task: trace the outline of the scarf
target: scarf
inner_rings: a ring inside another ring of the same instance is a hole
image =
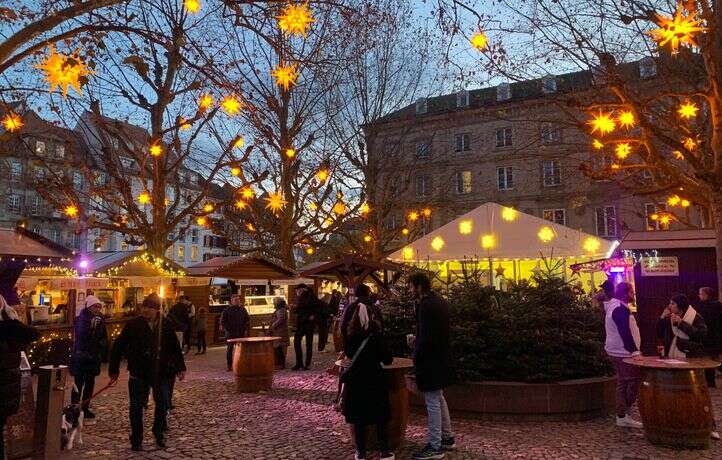
[[[669,353],[669,358],[686,358],[686,353],[680,350],[677,346],[677,339],[678,337],[684,340],[688,340],[689,336],[672,323],[671,326],[674,336],[670,346]],[[682,319],[682,321],[688,324],[692,325],[696,317],[696,311],[690,306],[685,313]]]
[[[367,330],[369,325],[369,316],[367,306],[363,303],[359,303],[357,311],[359,322],[363,330]]]

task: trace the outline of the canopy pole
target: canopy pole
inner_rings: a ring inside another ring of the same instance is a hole
[[[564,257],[562,258],[563,264],[563,278],[564,282],[567,282],[567,261],[566,257]]]
[[[519,281],[517,275],[517,261],[514,259],[512,259],[513,277],[515,282],[517,282]]]
[[[488,257],[489,267],[489,283],[490,287],[494,287],[493,266],[493,259],[490,255],[490,257]]]

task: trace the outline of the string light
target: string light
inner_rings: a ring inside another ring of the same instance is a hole
[[[9,112],[3,119],[2,123],[6,130],[10,132],[14,132],[19,130],[24,124],[21,117],[17,113]]]
[[[600,112],[596,115],[595,115],[593,119],[587,122],[592,128],[591,132],[593,133],[598,131],[600,135],[604,135],[613,132],[616,127],[615,122],[610,113]]]
[[[479,51],[483,51],[487,49],[488,43],[488,38],[483,31],[478,31],[471,37],[470,42],[473,47]]]
[[[659,47],[663,47],[669,43],[671,54],[677,54],[680,45],[696,46],[695,34],[707,30],[700,24],[702,23],[693,12],[686,16],[684,12],[684,5],[679,3],[673,17],[660,14],[656,14],[656,22],[659,28],[648,32],[657,42]]]
[[[307,4],[295,4],[289,3],[277,18],[279,28],[288,35],[296,35],[306,37],[310,25],[315,21]]]
[[[78,56],[69,56],[60,54],[56,52],[55,47],[51,45],[49,48],[51,53],[43,60],[41,64],[34,66],[45,74],[45,79],[50,85],[49,91],[53,91],[58,87],[62,88],[63,96],[66,97],[71,86],[77,93],[82,94],[81,85],[88,76],[94,73],[80,60]]]
[[[287,92],[291,86],[296,84],[298,77],[295,65],[282,66],[284,65],[280,65],[272,72],[272,76],[273,76],[277,85],[282,88]]]
[[[696,117],[697,113],[699,109],[694,102],[688,100],[679,106],[678,111],[679,116],[683,118],[688,119]]]
[[[131,264],[142,262],[153,266],[161,275],[161,276],[175,278],[184,276],[187,274],[182,270],[178,270],[172,267],[167,261],[160,257],[154,256],[150,253],[144,252],[125,261],[120,265],[110,268],[104,273],[97,272],[95,276],[104,277],[116,277],[121,271],[124,268]]]

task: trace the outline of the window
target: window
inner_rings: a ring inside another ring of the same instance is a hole
[[[80,243],[81,239],[79,234],[73,233],[69,240],[69,241],[71,248],[78,250],[80,249]]]
[[[546,187],[558,186],[561,185],[561,171],[560,162],[556,160],[543,161],[543,185]]]
[[[116,138],[111,138],[111,143],[112,149],[117,151],[119,148],[119,140]]]
[[[101,187],[106,185],[107,183],[107,176],[105,172],[99,172],[95,177],[95,185]]]
[[[509,100],[511,97],[511,91],[510,84],[508,83],[502,83],[497,86],[497,101],[502,101]]]
[[[198,229],[192,229],[191,232],[191,243],[196,244],[198,243]]]
[[[431,148],[430,143],[426,142],[422,142],[424,143],[417,143],[416,146],[416,151],[415,158],[418,159],[428,159],[430,156],[431,152]]]
[[[59,159],[64,159],[65,157],[65,147],[62,145],[57,145],[55,149],[55,157]]]
[[[455,188],[457,194],[467,194],[472,192],[472,171],[460,171],[456,173],[455,182]]]
[[[541,139],[543,143],[548,144],[557,143],[561,141],[561,128],[552,123],[547,122],[541,125]]]
[[[46,175],[46,169],[42,167],[37,167],[39,168],[35,168],[35,178],[37,181],[41,181],[45,179]]]
[[[427,112],[428,106],[427,99],[425,98],[418,98],[415,104],[415,108],[416,114],[426,114]]]
[[[134,160],[130,158],[121,156],[120,161],[122,168],[127,169],[132,169],[134,165]]]
[[[123,251],[128,251],[129,247],[128,242],[124,240],[125,241],[121,241],[120,246],[120,250]]]
[[[614,159],[611,153],[605,152],[596,152],[591,154],[591,165],[594,171],[594,172],[601,173],[610,170],[614,163]],[[595,179],[598,180],[609,180],[607,179]]]
[[[22,199],[21,195],[15,194],[9,194],[7,197],[7,211],[11,213],[20,214],[21,212],[21,207]]]
[[[194,245],[195,246],[191,246],[191,248],[190,257],[191,261],[197,261],[198,259],[198,247]]]
[[[595,222],[597,235],[605,237],[612,237],[617,235],[616,210],[615,206],[605,206],[595,208]]]
[[[22,179],[23,171],[23,167],[22,163],[16,161],[12,161],[10,167],[10,180],[13,182],[20,182]]]
[[[506,147],[512,145],[512,130],[509,126],[504,128],[496,129],[496,147]]]
[[[556,78],[552,75],[547,75],[542,80],[542,92],[546,94],[555,93],[557,90],[557,85]]]
[[[46,146],[45,142],[41,141],[36,141],[35,146],[35,153],[39,154],[40,155],[44,155],[46,151]]]
[[[499,190],[508,190],[513,189],[514,185],[513,176],[513,167],[497,167],[497,171],[498,187]]]
[[[38,235],[41,235],[42,233],[42,228],[38,226],[35,226],[30,230],[34,233]]]
[[[399,220],[397,216],[393,214],[387,219],[386,224],[386,228],[389,230],[394,230],[398,228],[398,224]]]
[[[59,242],[60,232],[59,233],[58,229],[50,229],[48,238],[53,241],[55,242]]]
[[[469,92],[466,90],[460,90],[456,95],[456,104],[457,108],[461,108],[468,107],[469,105]]]
[[[72,177],[73,186],[75,190],[82,190],[83,188],[83,178],[82,174],[78,171],[74,171]]]
[[[557,224],[562,225],[566,225],[566,210],[561,208],[557,209],[544,209],[542,214],[544,219]]]
[[[649,78],[654,77],[657,73],[656,64],[653,58],[649,57],[645,57],[639,61],[639,74],[641,78]]]
[[[470,151],[470,133],[461,133],[455,135],[455,151],[457,152]]]
[[[429,196],[431,191],[431,177],[428,175],[421,175],[416,177],[415,183],[416,187],[416,196],[421,197]]]
[[[199,181],[199,176],[195,174],[191,173],[190,176],[190,181],[192,185],[197,185]]]
[[[645,206],[646,228],[649,231],[668,230],[669,226],[669,223],[662,223],[658,217],[658,213],[666,211],[666,205],[662,204],[647,203]],[[656,220],[652,217],[657,217]]]
[[[178,259],[183,260],[185,260],[185,246],[181,245],[180,244],[177,248],[177,255]]]
[[[36,216],[41,214],[42,208],[42,198],[38,195],[36,195],[32,197],[30,205],[30,214]]]

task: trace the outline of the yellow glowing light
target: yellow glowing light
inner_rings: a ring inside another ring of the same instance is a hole
[[[436,236],[431,242],[431,246],[434,250],[438,252],[439,251],[445,246],[445,242],[441,236]]]
[[[12,132],[19,130],[24,124],[21,117],[17,114],[13,112],[9,112],[3,119],[2,123],[7,131]]]
[[[313,255],[315,251],[313,247],[307,247],[305,251],[307,255]]]
[[[680,203],[680,205],[684,208],[689,207],[691,203],[690,202],[690,201],[686,199],[682,199]]]
[[[361,215],[366,216],[370,213],[371,209],[368,203],[366,202],[365,202],[360,206],[359,211]]]
[[[234,143],[234,147],[237,148],[242,148],[245,144],[245,140],[243,136],[239,136]]]
[[[686,101],[680,105],[677,111],[680,117],[687,119],[691,118],[696,117],[697,113],[699,109],[695,103],[690,101]]]
[[[319,181],[323,183],[324,182],[327,180],[329,174],[328,170],[324,169],[321,169],[317,171],[316,176]]]
[[[205,217],[201,216],[199,217],[197,217],[196,221],[197,225],[201,226],[205,226],[207,224],[207,220]]]
[[[670,223],[671,219],[672,218],[668,215],[663,215],[659,217],[659,222],[663,225],[667,225]]]
[[[460,222],[459,223],[459,233],[465,235],[471,234],[471,233],[473,229],[473,221],[471,220],[464,220]]]
[[[373,239],[371,235],[370,234],[366,234],[363,239],[364,239],[365,242],[371,242]]]
[[[240,210],[243,210],[248,206],[246,202],[240,199],[235,202],[235,207]]]
[[[255,232],[255,226],[251,223],[250,222],[246,224],[246,227],[247,231],[251,232]]]
[[[667,200],[667,204],[668,204],[671,206],[676,206],[681,203],[681,198],[677,195],[672,195],[674,196],[670,196]]]
[[[697,146],[697,141],[696,141],[690,137],[688,137],[683,140],[683,144],[686,149],[690,151],[694,150]]]
[[[602,135],[604,135],[613,132],[616,127],[615,121],[612,117],[611,113],[607,113],[600,111],[593,119],[587,122],[592,128],[592,133],[597,132],[597,131]]]
[[[236,177],[240,175],[241,171],[240,167],[236,166],[232,166],[230,172],[231,170],[231,174]]]
[[[181,117],[179,119],[179,128],[182,130],[187,130],[191,128],[191,125],[185,118]]]
[[[411,211],[408,215],[408,220],[412,222],[413,222],[417,221],[419,217],[419,213],[415,211]]]
[[[221,105],[226,114],[230,116],[234,115],[240,112],[242,105],[241,101],[237,98],[233,96],[227,96],[221,101]]]
[[[300,4],[296,5],[289,3],[277,18],[279,28],[287,34],[291,35],[306,36],[310,25],[315,21],[307,4]]]
[[[553,229],[547,226],[543,226],[539,231],[537,235],[541,242],[547,243],[553,240],[555,236]]]
[[[414,251],[412,247],[408,246],[404,247],[402,251],[403,257],[405,260],[409,260],[413,259],[414,255]]]
[[[310,202],[312,203],[309,203],[309,208],[314,211],[318,209],[318,205],[314,202]]]
[[[630,128],[635,125],[636,121],[634,114],[630,111],[622,111],[618,117],[618,121],[619,125],[626,128]]]
[[[684,157],[683,153],[677,150],[676,150],[673,152],[676,159],[679,160],[683,160],[684,158]]]
[[[255,197],[255,193],[251,187],[249,186],[248,186],[241,189],[241,196],[245,199],[251,199]]]
[[[187,11],[194,14],[199,12],[201,8],[201,4],[200,0],[185,0],[184,2],[184,6]]]
[[[616,170],[621,169],[621,166],[618,164],[612,164],[611,167],[612,170]]]
[[[424,208],[422,211],[422,215],[427,218],[431,216],[432,212],[430,208]]]
[[[272,72],[272,76],[274,77],[276,84],[285,90],[288,91],[291,86],[296,84],[298,77],[295,66],[291,65],[287,66],[280,65]]]
[[[594,139],[592,143],[592,146],[596,149],[602,149],[604,146],[604,144],[597,139]]]
[[[477,50],[482,51],[486,49],[488,45],[488,38],[483,31],[479,31],[472,36],[470,40],[472,46]]]
[[[139,195],[138,195],[137,199],[139,203],[144,205],[150,203],[151,199],[151,198],[148,192],[143,192]]]
[[[202,95],[199,101],[199,106],[201,110],[206,110],[213,106],[214,101],[213,97],[209,94]]]
[[[69,205],[65,207],[64,211],[65,215],[72,218],[77,216],[79,211],[78,207],[74,205]]]
[[[481,237],[481,245],[483,249],[490,249],[494,248],[496,244],[496,240],[494,235],[492,234],[486,234]]]
[[[290,158],[294,158],[296,156],[296,152],[295,149],[291,148],[287,149],[286,148],[285,153],[286,157]]]
[[[621,143],[616,145],[615,152],[617,158],[621,159],[625,159],[631,152],[631,147],[629,143]]]
[[[265,207],[275,213],[281,210],[288,203],[283,198],[281,194],[277,192],[278,193],[271,193],[265,200],[267,203]]]
[[[601,241],[594,237],[587,237],[583,244],[583,249],[588,253],[597,253],[601,246]]]
[[[163,152],[163,147],[159,144],[154,144],[149,147],[149,151],[150,155],[156,157],[160,156]]]
[[[203,208],[203,211],[209,213],[213,211],[214,209],[214,205],[211,203],[206,203]]]
[[[517,216],[517,212],[514,208],[510,207],[504,207],[502,211],[502,219],[508,222],[511,222],[515,220]]]
[[[650,219],[654,221],[657,221],[659,219],[659,215],[656,213],[654,213],[650,215]]]
[[[345,204],[342,200],[339,199],[334,205],[332,209],[332,212],[337,215],[342,215],[346,214],[347,210],[347,208]]]
[[[683,2],[680,2],[673,17],[657,14],[656,24],[660,27],[649,32],[657,42],[661,48],[669,43],[671,54],[677,54],[680,45],[696,46],[695,34],[707,30],[701,24],[702,22],[692,13],[685,16]]]
[[[86,78],[95,72],[88,69],[86,65],[76,56],[69,56],[58,54],[52,44],[50,47],[50,55],[45,58],[41,64],[34,66],[45,74],[45,79],[50,85],[49,91],[53,91],[60,86],[64,96],[67,97],[68,90],[72,87],[80,94],[82,94],[81,85]]]
[[[406,236],[410,233],[408,228],[402,228],[401,233],[402,231],[402,234]]]

